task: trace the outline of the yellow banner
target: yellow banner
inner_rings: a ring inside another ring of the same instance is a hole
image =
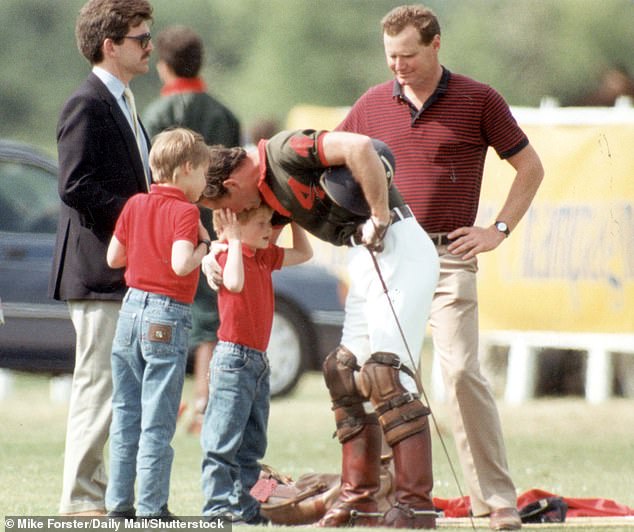
[[[545,178],[529,212],[507,241],[492,253],[481,255],[479,279],[481,329],[499,329],[617,333],[632,332],[634,328],[634,121],[631,109],[584,110],[580,109],[554,109],[547,112],[536,110],[517,112],[517,117],[540,156],[545,168]],[[485,171],[478,222],[484,225],[491,223],[501,206],[513,177],[512,168],[489,149]]]

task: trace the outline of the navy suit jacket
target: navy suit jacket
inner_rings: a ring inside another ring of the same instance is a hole
[[[133,131],[115,99],[98,77],[92,73],[67,101],[62,109],[57,128],[57,138],[59,165],[59,194],[62,201],[53,263],[49,286],[49,296],[59,300],[121,300],[126,289],[122,269],[110,269],[106,262],[106,251],[118,217],[127,199],[137,193],[148,191],[142,161]],[[143,134],[148,138],[142,125]]]

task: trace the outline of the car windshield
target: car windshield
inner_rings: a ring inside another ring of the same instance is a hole
[[[59,206],[59,199],[57,193],[57,181],[48,171],[28,164],[9,161],[0,161],[0,231],[21,232],[55,233]]]

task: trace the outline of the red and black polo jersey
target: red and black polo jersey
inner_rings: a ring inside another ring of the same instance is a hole
[[[320,184],[320,178],[328,164],[323,153],[322,138],[326,131],[304,130],[282,131],[267,141],[261,141],[258,147],[260,151],[260,179],[258,185],[261,194],[265,202],[274,209],[273,224],[278,225],[294,221],[316,237],[338,246],[349,244],[350,238],[367,218],[354,214],[334,203],[327,195]],[[390,206],[402,204],[402,200],[395,189],[390,191]]]

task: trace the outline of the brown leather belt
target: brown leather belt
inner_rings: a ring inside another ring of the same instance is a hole
[[[391,223],[393,224],[408,218],[413,217],[413,213],[408,205],[405,204],[391,208],[390,213],[391,211]]]
[[[436,247],[437,246],[445,246],[450,244],[453,240],[449,239],[447,234],[439,233],[441,234],[429,234],[429,236]]]

